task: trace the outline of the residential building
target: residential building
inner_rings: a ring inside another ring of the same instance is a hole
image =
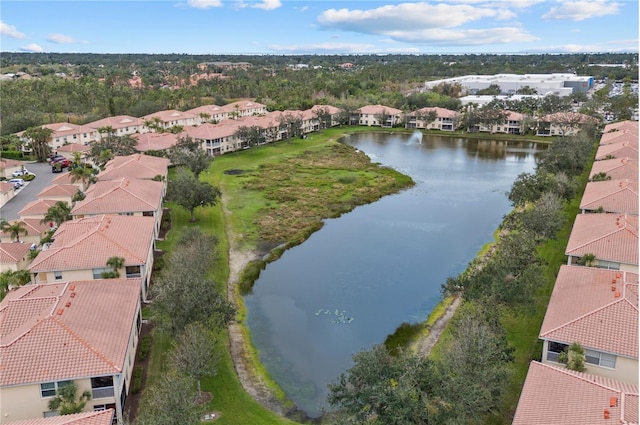
[[[639,136],[637,126],[634,128],[626,128],[620,127],[620,129],[601,134],[600,145],[606,145],[625,142],[626,141],[631,141],[629,142],[637,141]]]
[[[625,157],[610,159],[602,159],[593,163],[589,178],[591,180],[597,175],[602,175],[602,173],[614,180],[624,180],[637,181],[639,173],[638,162],[638,157],[636,156],[635,158]]]
[[[2,207],[15,196],[15,190],[14,184],[4,181],[0,181],[0,207]]]
[[[163,197],[166,192],[166,186],[168,173],[169,159],[141,154],[135,154],[127,156],[116,156],[106,164],[104,170],[97,175],[98,181],[117,180],[124,177],[151,180],[158,180],[164,182],[164,190]]]
[[[396,108],[380,105],[367,105],[355,110],[350,119],[352,125],[378,126],[383,127],[393,127],[401,122],[402,114],[402,110]]]
[[[638,181],[620,180],[607,180],[607,181],[588,182],[581,200],[580,207],[583,213],[588,212],[602,212],[635,215],[638,215]]]
[[[74,153],[79,152],[83,159],[87,158],[90,152],[91,148],[89,145],[79,144],[70,144],[61,146],[57,149],[57,153],[70,160],[73,160],[74,156]]]
[[[69,144],[73,144],[88,145],[91,141],[96,141],[100,139],[99,133],[93,128],[83,125],[78,125],[66,122],[56,123],[43,125],[42,127],[52,130],[52,134],[49,144],[51,148],[54,152],[64,145]],[[24,132],[15,133],[26,141],[30,141],[25,135],[24,137]]]
[[[37,199],[28,203],[17,213],[22,220],[31,218],[32,219],[43,219],[47,213],[49,208],[55,205],[55,203],[58,201],[46,199]]]
[[[226,119],[236,119],[241,117],[245,117],[268,114],[268,111],[266,105],[256,102],[252,100],[241,100],[222,106],[222,113],[226,115]]]
[[[587,115],[575,112],[556,112],[558,113],[548,114],[538,120],[536,135],[541,136],[572,136],[577,134],[584,125],[591,123],[595,125],[598,123],[596,119]]]
[[[564,265],[559,271],[539,335],[543,342],[542,362],[562,366],[558,356],[573,343],[578,343],[585,351],[585,364],[587,373],[628,383],[638,385],[638,312],[638,273],[601,269],[593,267],[571,266]]]
[[[198,124],[211,123],[216,123],[226,119],[228,119],[227,112],[223,110],[221,106],[212,104],[210,105],[204,105],[185,111],[198,117]]]
[[[530,365],[518,405],[513,418],[512,425],[566,425],[587,424],[591,425],[638,424],[639,414],[638,386],[540,363],[533,361]]]
[[[168,151],[176,145],[178,141],[178,138],[183,137],[186,133],[177,134],[171,133],[160,133],[148,132],[146,133],[140,133],[130,136],[137,141],[136,150],[140,152],[159,151]]]
[[[227,126],[222,126],[206,123],[196,127],[187,128],[185,132],[193,139],[199,141],[203,150],[210,156],[215,156],[234,151],[238,149],[240,142],[234,135],[237,131],[237,127]]]
[[[111,257],[124,258],[124,266],[116,271],[121,276],[129,278],[141,278],[141,296],[146,300],[152,272],[155,247],[155,217],[134,216],[102,215],[62,222],[53,235],[53,241],[47,249],[40,252],[29,267],[33,284],[54,283],[66,281],[100,279],[103,273],[115,271],[107,263]]]
[[[431,130],[451,131],[455,130],[458,113],[448,109],[437,107],[426,107],[417,110],[409,114],[407,124],[407,128],[411,128]],[[432,115],[435,119],[430,121],[428,115]]]
[[[0,242],[0,271],[2,272],[10,270],[13,271],[26,270],[31,260],[30,259],[31,245],[28,243],[4,242]]]
[[[6,422],[5,425],[112,425],[115,419],[115,410],[111,408],[109,409],[66,415],[47,417],[46,418],[30,419]]]
[[[11,178],[13,172],[22,169],[23,167],[26,168],[27,164],[25,161],[21,161],[10,159],[3,158],[5,159],[0,159],[0,177],[4,177],[7,179]]]
[[[606,145],[602,145],[598,147],[595,157],[596,161],[618,158],[632,158],[636,160],[639,156],[638,144],[639,144],[637,139],[633,141],[625,141],[621,143],[615,143]]]
[[[314,131],[319,131],[319,130],[340,125],[341,121],[341,117],[344,111],[337,107],[329,105],[314,105],[310,110],[315,117],[317,122],[314,126]],[[331,118],[326,122],[321,122],[320,118],[323,114],[328,114]]]
[[[592,263],[596,267],[638,273],[638,216],[623,214],[604,214],[579,214],[576,218],[567,245],[565,253],[568,257],[568,265],[579,264],[581,258],[590,255],[596,256]]]
[[[154,218],[154,237],[158,236],[162,219],[163,183],[158,181],[123,178],[115,180],[105,181],[99,181],[93,185],[86,191],[84,200],[76,202],[70,213],[74,219],[80,219],[86,217],[106,214],[126,216],[141,216]]]
[[[149,131],[151,126],[154,125],[158,126],[163,129],[168,129],[177,126],[192,126],[200,123],[200,118],[193,114],[176,110],[163,110],[141,117],[141,121],[143,122],[143,127],[144,131],[139,131],[142,133]]]
[[[603,136],[607,133],[618,131],[630,130],[634,130],[638,133],[639,125],[638,121],[624,120],[626,121],[621,121],[605,125],[603,132]]]
[[[55,184],[46,187],[36,195],[38,199],[42,199],[65,202],[66,204],[71,205],[73,204],[73,198],[79,190],[78,186],[70,184]]]
[[[11,221],[10,223],[14,223],[16,221],[20,221],[22,222],[27,233],[25,234],[21,233],[19,237],[20,241],[30,245],[34,243],[38,245],[51,229],[53,224],[44,222],[39,218],[23,218],[23,219]],[[14,242],[15,238],[11,236],[10,232],[2,231],[0,233],[0,242]]]
[[[3,422],[50,416],[56,413],[49,410],[48,404],[58,389],[72,381],[77,385],[79,393],[88,390],[93,394],[84,411],[114,409],[118,423],[123,424],[122,417],[128,392],[130,391],[135,355],[142,323],[140,296],[140,279],[126,279],[122,278],[26,285],[9,292],[0,303],[0,356],[2,360],[2,372],[0,376],[0,416]]]
[[[112,135],[119,136],[131,135],[135,133],[141,133],[145,131],[148,131],[144,125],[143,119],[138,118],[126,115],[115,116],[109,117],[86,124],[86,126],[95,129],[99,134],[101,130],[111,129]],[[102,133],[102,137],[108,134]]]

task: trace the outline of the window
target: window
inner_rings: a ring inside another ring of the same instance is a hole
[[[54,271],[54,274],[55,280],[61,280],[62,278],[62,272],[58,271]]]
[[[135,214],[132,212],[125,212],[123,213],[119,213],[119,215],[124,216],[132,216]]]
[[[145,217],[152,217],[154,216],[154,212],[152,211],[145,211],[141,214]]]
[[[113,383],[113,376],[105,376],[103,377],[91,378],[92,396],[93,399],[96,399],[108,397],[113,397],[115,393]]]
[[[616,361],[616,356],[614,355],[592,350],[587,349],[585,352],[586,360],[585,358],[586,363],[592,364],[604,367],[615,369]]]
[[[568,345],[551,341],[549,340],[547,350],[547,360],[549,361],[558,362],[558,355],[562,352],[566,352]]]
[[[125,267],[126,277],[130,278],[131,277],[140,277],[141,275],[141,268],[140,264],[135,266],[127,266]]]
[[[41,388],[41,397],[52,397],[56,395],[57,390],[71,383],[73,381],[60,381],[56,382],[52,382],[44,383],[40,384]]]
[[[51,417],[60,416],[60,411],[54,410],[56,411],[47,411],[43,412],[43,417],[46,418]]]
[[[96,279],[101,279],[102,277],[102,273],[107,272],[112,272],[113,270],[112,268],[108,267],[104,268],[94,268],[93,271],[93,278]]]

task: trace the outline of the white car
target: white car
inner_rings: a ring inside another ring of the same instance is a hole
[[[13,177],[17,177],[25,175],[32,174],[26,169],[21,169],[14,171],[12,174]]]
[[[19,187],[23,186],[25,183],[23,179],[17,178],[13,178],[8,181],[14,185],[14,187],[17,185]]]

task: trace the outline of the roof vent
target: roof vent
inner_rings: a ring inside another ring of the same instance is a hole
[[[71,298],[74,298],[76,294],[75,292],[72,292],[70,295]]]
[[[610,413],[608,409],[604,409],[604,419],[609,419],[610,417]]]
[[[62,315],[62,314],[64,310],[61,308],[62,309],[58,309],[57,314],[58,315]]]
[[[616,291],[614,295],[616,297],[614,298],[619,298],[621,294],[620,293],[619,291]]]
[[[617,397],[610,397],[610,407],[617,407],[618,401]]]
[[[76,290],[75,289],[75,284],[72,284],[69,289],[72,291]]]
[[[66,307],[70,307],[71,306],[71,302],[69,300],[66,304]]]

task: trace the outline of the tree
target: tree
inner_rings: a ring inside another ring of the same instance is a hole
[[[50,141],[51,137],[54,132],[53,130],[45,127],[31,127],[23,132],[24,137],[28,138],[31,149],[39,162],[46,162],[51,152]]]
[[[374,114],[375,119],[381,127],[387,127],[388,125],[388,121],[391,116],[384,107],[380,113]]]
[[[440,415],[446,414],[447,407],[437,393],[439,379],[431,361],[412,354],[402,353],[398,357],[391,356],[383,345],[376,345],[369,351],[363,351],[353,356],[354,364],[346,373],[342,373],[329,387],[328,403],[340,409],[341,423],[366,424],[383,424],[390,425],[440,423],[435,419]]]
[[[15,271],[11,270],[7,270],[0,273],[0,301],[4,298],[8,290],[14,287],[18,287],[27,284],[30,280],[30,275],[28,270],[21,270]]]
[[[69,173],[71,177],[71,183],[74,183],[78,181],[82,182],[82,186],[85,190],[93,178],[93,167],[86,167],[82,165],[78,167],[73,167]]]
[[[125,264],[125,258],[116,256],[111,256],[113,257],[109,257],[105,264],[113,270],[106,272],[101,273],[101,277],[105,279],[114,278],[119,278],[120,276],[119,270],[123,268]]]
[[[190,323],[195,322],[208,323],[214,330],[224,326],[235,316],[235,308],[227,301],[225,296],[216,288],[216,284],[208,276],[217,258],[216,245],[218,241],[214,238],[204,234],[198,229],[194,228],[183,235],[176,243],[176,247],[167,259],[167,266],[159,277],[153,289],[155,294],[153,306],[153,316],[160,326],[174,335],[178,335]]]
[[[317,119],[320,129],[326,129],[332,127],[332,116],[328,107],[319,107],[314,110],[313,115]]]
[[[555,192],[544,192],[541,196],[531,207],[521,213],[521,218],[522,226],[536,235],[538,240],[553,238],[558,230],[564,225],[565,219],[562,200]]]
[[[251,148],[259,145],[265,142],[265,138],[264,133],[262,128],[258,126],[240,126],[236,131],[233,136],[235,138],[241,141],[241,146]]]
[[[219,189],[206,182],[198,181],[193,174],[185,170],[178,170],[175,179],[170,181],[168,188],[167,199],[186,209],[191,215],[191,221],[195,223],[195,209],[198,207],[211,206],[215,205],[220,195]]]
[[[201,378],[206,375],[211,376],[215,375],[217,370],[218,356],[215,355],[215,344],[213,336],[206,326],[199,322],[195,322],[187,325],[178,337],[175,345],[171,353],[171,359],[173,364],[177,370],[195,379],[197,383],[198,396],[201,398]]]
[[[506,333],[500,323],[500,312],[494,307],[473,307],[466,305],[460,311],[459,317],[450,323],[452,336],[441,357],[444,377],[441,390],[447,395],[447,401],[453,405],[451,411],[453,418],[449,423],[474,423],[476,419],[496,408],[507,390],[507,386],[499,384],[508,381],[511,372],[509,364],[513,361],[513,349],[509,347],[506,338]]]
[[[118,136],[110,134],[91,144],[91,149],[89,155],[95,163],[104,165],[106,162],[102,156],[104,150],[109,150],[112,156],[126,156],[131,155],[137,152],[136,145],[137,147],[137,141],[130,135]]]
[[[57,201],[55,204],[48,208],[47,212],[41,221],[41,223],[52,222],[55,224],[55,227],[59,227],[61,223],[71,219],[71,208],[66,202],[62,201]]]
[[[209,167],[212,157],[210,156],[202,149],[190,150],[186,148],[176,148],[171,150],[168,156],[172,163],[172,164],[185,166],[191,170],[196,179],[198,179],[200,174]]]
[[[78,388],[75,382],[71,381],[58,389],[54,398],[50,400],[48,406],[49,410],[54,411],[59,410],[60,415],[65,415],[79,413],[82,411],[86,404],[91,398],[91,392],[88,390],[83,391],[83,393],[78,396]]]
[[[559,353],[558,358],[558,362],[566,364],[566,368],[572,370],[580,372],[584,372],[586,370],[585,363],[585,351],[578,343],[574,342],[568,347],[566,351]]]
[[[21,221],[16,221],[6,225],[5,224],[4,231],[10,234],[12,239],[15,238],[16,242],[20,242],[19,236],[22,234],[27,235],[28,233],[25,223]]]
[[[200,425],[200,409],[197,403],[197,396],[192,377],[179,373],[175,370],[171,370],[166,373],[163,373],[145,393],[144,404],[138,421],[138,425]]]

